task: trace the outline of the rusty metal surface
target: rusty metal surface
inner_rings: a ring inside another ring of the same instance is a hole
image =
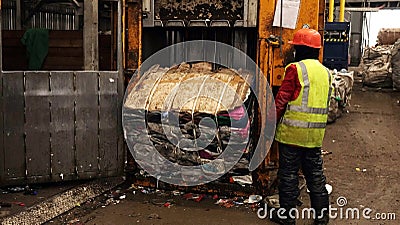
[[[127,40],[128,38],[127,44],[126,61],[126,65],[125,69],[129,70],[133,70],[137,69],[141,62],[141,46],[142,24],[141,22],[142,20],[141,3],[140,2],[136,3],[127,3],[127,33],[128,31]]]
[[[324,4],[322,4],[323,0],[311,1],[301,0],[299,13],[296,28],[294,30],[285,28],[275,27],[272,26],[273,22],[276,2],[275,0],[261,0],[259,6],[259,41],[260,67],[264,74],[271,77],[270,81],[273,86],[280,86],[283,79],[284,67],[293,60],[293,47],[287,41],[292,40],[294,33],[305,24],[307,24],[313,29],[321,31],[321,27],[322,23],[319,21],[324,18],[320,16],[325,10]],[[271,36],[269,35],[282,36],[283,45],[281,46],[283,55],[280,52],[280,47],[270,46],[266,40]]]
[[[209,0],[211,1],[203,0],[183,0],[179,1],[159,0],[155,0],[155,19],[168,20],[178,19],[187,20],[194,20],[203,19],[218,20],[223,19],[232,21],[245,19],[244,18],[243,12],[244,8],[244,0],[223,1],[225,0]]]
[[[120,96],[120,85],[119,72],[5,72],[1,73],[2,79],[1,113],[3,121],[1,154],[4,165],[0,170],[0,185],[5,185],[72,180],[119,175],[123,173],[124,152],[124,146],[120,143],[123,137],[119,125],[121,120],[119,114],[121,97]]]

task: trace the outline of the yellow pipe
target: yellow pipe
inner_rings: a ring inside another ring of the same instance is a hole
[[[339,22],[344,22],[344,18],[345,0],[340,0],[340,11],[339,18]]]
[[[334,0],[330,0],[329,3],[329,9],[328,22],[333,22],[334,6]]]

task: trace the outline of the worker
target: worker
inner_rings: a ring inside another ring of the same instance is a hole
[[[321,64],[318,59],[321,46],[321,35],[314,29],[303,28],[295,32],[293,40],[288,42],[294,45],[295,53],[295,62],[288,65],[285,69],[284,79],[275,99],[277,119],[278,123],[275,138],[279,147],[279,168],[278,172],[279,186],[279,201],[281,209],[276,222],[283,224],[295,224],[296,206],[300,192],[299,187],[299,171],[301,167],[306,180],[307,187],[310,192],[311,206],[315,211],[314,225],[329,224],[329,196],[326,187],[326,179],[323,173],[323,164],[321,156],[321,148],[325,132],[328,114],[329,99],[331,91],[331,75],[328,69]]]

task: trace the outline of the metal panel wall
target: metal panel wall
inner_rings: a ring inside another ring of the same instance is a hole
[[[51,163],[52,167],[52,180],[55,181],[65,179],[70,180],[75,178],[75,109],[74,74],[70,72],[51,72],[51,78],[50,87],[51,95],[49,99],[50,101],[51,129],[50,127],[51,141],[52,159]]]
[[[26,72],[24,77],[25,77],[25,125],[24,129],[25,137],[26,171],[28,179],[48,180],[50,175],[51,168],[50,133],[50,117],[49,94],[49,72]]]
[[[82,179],[120,175],[123,170],[124,149],[121,143],[122,133],[120,126],[119,107],[119,94],[118,85],[120,81],[118,72],[70,72],[3,72],[0,77],[0,121],[0,139],[1,143],[0,152],[1,159],[0,168],[0,185],[47,182]]]
[[[20,71],[15,73],[3,73],[3,109],[2,107],[3,114],[3,140],[4,144],[2,149],[4,157],[4,168],[0,169],[0,173],[3,173],[4,180],[19,182],[25,178],[25,150],[24,127],[24,122],[25,118],[24,113],[25,108],[24,93],[24,74]]]

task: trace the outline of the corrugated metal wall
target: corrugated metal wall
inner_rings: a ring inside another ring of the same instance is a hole
[[[35,13],[32,16],[25,25],[26,28],[46,28],[52,30],[73,30],[77,29],[76,22],[76,10],[73,6],[67,5],[59,5],[45,5],[39,8],[39,10]],[[5,30],[11,30],[22,29],[17,27],[17,6],[16,1],[12,0],[3,0],[2,11],[3,15],[2,22],[3,20],[2,27]],[[30,5],[30,7],[26,8],[27,15],[34,10],[33,5]]]
[[[13,30],[17,29],[16,26],[16,3],[15,1],[7,0],[3,0],[2,3],[2,29],[5,30]]]
[[[47,6],[43,6],[37,13],[33,15],[28,27],[33,28],[46,28],[52,30],[75,30],[75,8],[71,7],[62,6],[56,5],[52,6],[51,5]],[[33,9],[28,9],[31,10]]]
[[[121,91],[118,72],[91,72],[3,72],[0,76],[0,132],[0,181],[0,185],[20,184],[27,182],[32,183],[93,178],[119,175],[123,173],[124,155],[120,119],[120,95]]]

